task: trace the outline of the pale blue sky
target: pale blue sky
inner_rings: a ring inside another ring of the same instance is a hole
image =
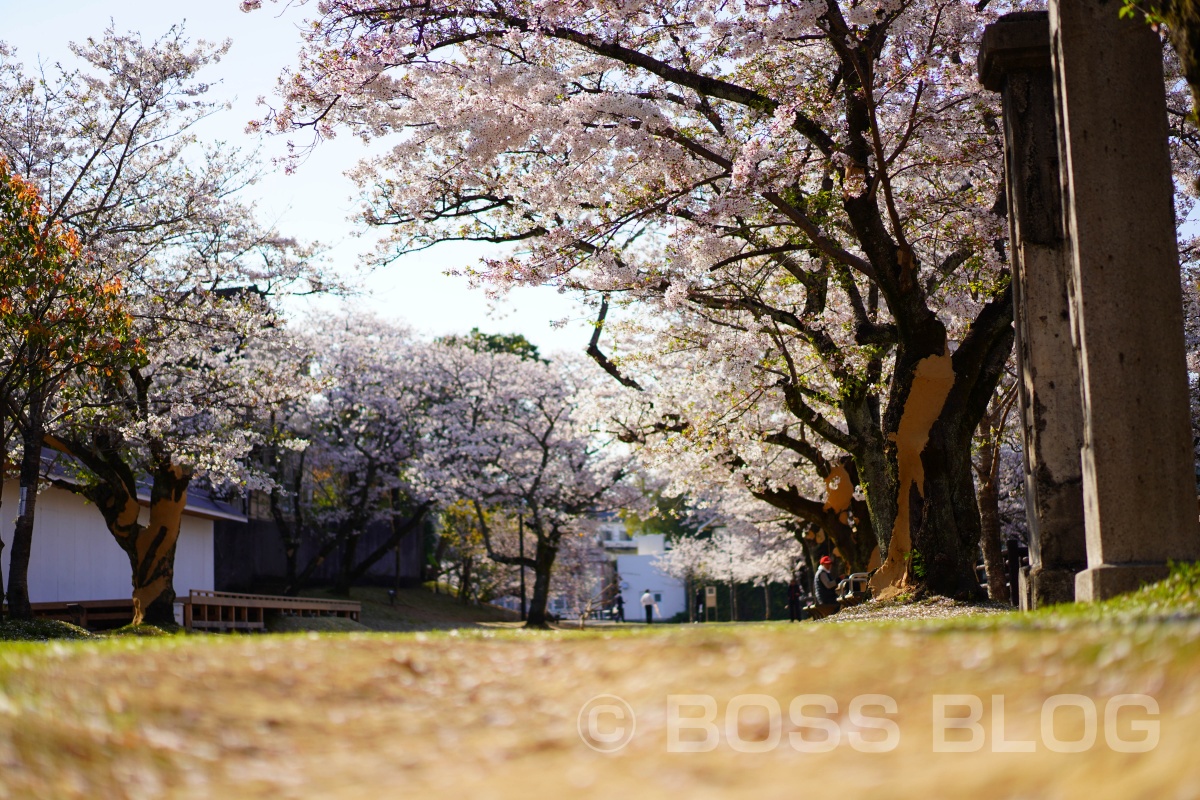
[[[253,148],[258,140],[244,133],[245,122],[261,114],[256,98],[273,95],[276,76],[293,61],[300,44],[296,26],[309,9],[285,9],[265,2],[263,11],[244,15],[235,0],[201,0],[194,2],[135,0],[0,0],[0,39],[17,48],[20,58],[31,65],[40,59],[48,64],[72,58],[66,44],[101,34],[111,20],[118,31],[136,30],[149,40],[184,20],[190,37],[218,41],[231,38],[234,45],[224,60],[204,74],[213,83],[212,97],[233,101],[233,109],[207,122],[203,134]],[[549,322],[568,317],[579,320],[584,313],[574,302],[548,288],[520,289],[489,316],[490,303],[482,291],[468,289],[465,280],[441,274],[479,257],[487,248],[449,245],[405,258],[365,279],[362,304],[432,335],[478,327],[487,331],[520,332],[547,351],[585,348],[589,329],[581,323],[553,331]],[[273,174],[252,190],[265,219],[276,219],[283,232],[329,244],[332,263],[350,269],[370,247],[370,239],[353,237],[356,226],[347,219],[354,207],[352,183],[342,174],[366,152],[357,140],[345,136],[324,145],[292,175]],[[285,137],[267,137],[260,142],[266,159],[284,153]]]

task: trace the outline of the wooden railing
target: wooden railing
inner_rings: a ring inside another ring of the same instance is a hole
[[[184,625],[187,629],[229,631],[264,631],[266,614],[272,612],[301,617],[336,616],[358,621],[361,613],[361,602],[247,594],[198,590],[192,590],[184,603]]]
[[[188,629],[226,631],[264,631],[267,613],[305,617],[336,616],[359,621],[362,603],[350,601],[234,593],[192,589],[188,596],[178,599],[183,607],[183,624]],[[106,630],[130,624],[133,618],[133,601],[127,599],[33,603],[32,608],[35,617],[69,622],[91,630]]]
[[[35,618],[68,622],[90,630],[104,630],[122,627],[131,623],[133,618],[133,603],[131,598],[110,600],[95,600],[64,602],[44,602],[30,604]]]

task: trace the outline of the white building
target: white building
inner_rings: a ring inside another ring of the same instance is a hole
[[[686,587],[682,581],[663,572],[654,565],[655,559],[667,551],[664,534],[628,537],[624,540],[606,541],[609,550],[621,550],[615,555],[620,588],[625,605],[626,621],[644,621],[645,617],[641,602],[642,594],[648,589],[654,597],[659,613],[654,616],[655,622],[668,620],[680,613],[687,614]]]
[[[617,585],[625,604],[625,617],[628,622],[645,621],[641,598],[646,589],[650,589],[658,608],[654,621],[666,621],[680,613],[687,614],[686,588],[683,582],[658,570],[653,562],[670,548],[663,534],[631,536],[624,522],[614,514],[605,514],[592,520],[596,557],[589,559],[590,593],[607,595],[613,585],[613,572],[615,567]],[[561,618],[572,618],[577,612],[577,603],[560,591],[554,591],[548,601],[548,610]],[[492,602],[517,611],[520,606],[519,597],[504,597]],[[612,608],[606,604],[605,614]]]
[[[98,509],[79,495],[52,486],[39,493],[28,577],[31,603],[125,599],[132,595],[131,567],[128,557],[108,530]],[[214,586],[213,526],[216,519],[246,521],[235,508],[208,498],[197,492],[190,492],[182,521],[176,554],[174,584],[177,594],[185,596],[191,589],[212,590]],[[0,565],[7,580],[14,524],[18,509],[18,484],[15,479],[4,483],[0,516],[0,536],[5,544]],[[142,522],[148,522],[148,492],[143,499]]]

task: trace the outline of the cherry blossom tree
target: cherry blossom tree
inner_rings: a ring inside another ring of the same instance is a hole
[[[290,391],[294,368],[279,373],[263,352],[288,346],[273,303],[284,291],[320,289],[321,275],[313,266],[312,250],[257,224],[253,208],[237,201],[236,193],[256,177],[254,161],[223,146],[203,146],[192,131],[194,124],[220,108],[207,99],[198,72],[221,57],[227,45],[192,44],[178,28],[155,41],[109,32],[72,48],[84,66],[78,71],[29,75],[7,48],[0,51],[0,152],[39,188],[48,206],[47,219],[72,231],[82,246],[107,273],[120,275],[133,323],[133,337],[145,351],[143,360],[96,383],[92,415],[70,428],[52,431],[46,443],[70,454],[81,468],[76,480],[58,482],[92,500],[130,560],[137,620],[173,623],[173,562],[182,511],[193,478],[217,484],[255,480],[246,460],[255,440],[244,420]],[[149,521],[140,521],[139,482],[146,475],[150,483]]]
[[[737,619],[736,585],[749,583],[764,588],[765,607],[769,615],[769,597],[766,593],[770,583],[787,583],[795,573],[795,565],[804,558],[799,544],[788,532],[766,520],[759,526],[744,519],[732,518],[705,539],[686,537],[674,541],[671,549],[655,559],[655,566],[667,574],[687,582],[705,579],[721,581],[729,585],[732,619]]]
[[[280,530],[288,557],[289,592],[296,590],[335,550],[341,555],[334,590],[344,594],[357,579],[421,525],[434,503],[415,470],[424,455],[424,439],[431,397],[426,373],[428,344],[420,342],[408,329],[365,314],[318,315],[305,321],[309,370],[323,382],[319,390],[274,410],[266,463],[274,482],[270,495],[272,515]],[[376,525],[390,525],[391,535],[368,553],[358,552],[364,532]],[[319,546],[307,564],[297,569],[296,553],[303,538],[315,539]]]
[[[698,317],[664,327],[661,317],[653,327],[629,320],[614,329],[614,346],[627,355],[619,357],[624,376],[636,376],[638,391],[614,384],[606,392],[596,393],[593,414],[607,423],[617,436],[638,448],[639,457],[667,480],[673,492],[707,496],[719,485],[727,493],[746,493],[796,518],[796,530],[815,531],[815,536],[832,539],[838,554],[855,572],[879,566],[879,552],[863,492],[857,487],[855,462],[792,416],[771,372],[762,365],[770,360],[770,340],[749,341],[746,333]]]
[[[618,590],[614,565],[605,551],[597,542],[597,532],[582,519],[577,525],[560,540],[559,551],[551,581],[551,595],[562,600],[569,615],[577,620],[579,628],[583,629],[587,621],[603,608]]]
[[[993,107],[976,83],[970,46],[991,16],[950,0],[909,3],[758,2],[480,2],[384,3],[351,0],[321,6],[299,68],[284,84],[285,103],[269,120],[279,131],[307,125],[326,137],[342,126],[367,139],[395,133],[393,151],[359,170],[369,224],[392,227],[391,254],[455,239],[524,243],[525,251],[485,264],[478,276],[499,285],[550,282],[668,313],[681,308],[775,339],[778,361],[765,363],[796,422],[851,456],[885,560],[877,586],[911,581],[948,594],[976,593],[971,564],[980,526],[970,471],[970,439],[1011,346],[1011,298],[996,241],[1004,235],[996,204],[1001,147]],[[927,554],[922,579],[906,569],[913,548]]]
[[[0,460],[7,461],[10,431],[20,433],[19,509],[14,532],[7,598],[11,615],[19,620],[32,618],[27,579],[42,466],[42,449],[47,430],[77,407],[90,382],[137,359],[138,351],[127,339],[131,321],[119,299],[120,281],[104,275],[81,250],[77,237],[60,222],[50,219],[36,188],[11,172],[6,160],[0,155],[0,414],[4,416]]]
[[[423,470],[424,478],[447,501],[468,501],[475,511],[488,555],[499,563],[530,568],[535,577],[526,624],[531,627],[545,627],[554,566],[564,537],[582,517],[621,507],[635,498],[625,481],[629,468],[629,455],[612,446],[581,412],[580,394],[587,392],[588,366],[566,360],[550,364],[536,358],[443,342],[431,350],[429,379],[438,400],[430,408],[429,454]],[[520,516],[535,545],[527,556],[499,548],[487,511],[500,509],[508,518]]]
[[[996,101],[976,81],[974,48],[987,21],[1026,3],[969,4],[955,0],[861,3],[818,0],[668,2],[495,0],[344,1],[319,4],[298,69],[281,84],[285,103],[265,120],[281,132],[310,126],[319,139],[344,128],[366,139],[390,136],[392,151],[359,169],[367,223],[394,231],[383,259],[449,240],[521,242],[525,249],[487,263],[475,274],[495,286],[549,282],[661,313],[683,309],[774,341],[758,368],[770,374],[795,421],[850,456],[885,562],[873,581],[880,590],[906,583],[948,594],[977,595],[972,566],[981,528],[970,466],[971,441],[1012,345],[1011,300],[1003,250],[1000,139]],[[908,567],[916,550],[921,574]]]

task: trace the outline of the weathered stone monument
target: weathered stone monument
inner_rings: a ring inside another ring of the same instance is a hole
[[[1120,19],[1117,0],[1051,0],[1048,15],[1014,14],[989,27],[979,56],[984,85],[1002,92],[1021,369],[1023,431],[1026,438],[1030,522],[1032,531],[1030,584],[1035,604],[1067,599],[1066,573],[1073,573],[1076,600],[1103,599],[1165,576],[1169,560],[1200,560],[1200,538],[1192,457],[1180,288],[1160,40],[1140,21]],[[1055,148],[1048,145],[1047,78],[1053,95]],[[1087,564],[1079,564],[1079,515],[1081,508]]]
[[[1031,565],[1021,603],[1036,606],[1073,601],[1075,594],[1075,575],[1086,567],[1081,458],[1083,427],[1077,356],[1071,333],[1068,287],[1072,268],[1070,247],[1064,229],[1048,13],[1043,11],[1013,14],[987,28],[980,50],[980,77],[985,87],[1001,93],[1005,131],[1006,182],[1019,373],[1018,393],[1023,435]]]

